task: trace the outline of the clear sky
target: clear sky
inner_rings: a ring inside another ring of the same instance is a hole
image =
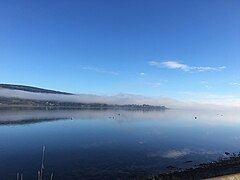
[[[37,1],[27,0],[0,0],[0,83],[9,83],[29,85],[77,93],[87,93],[105,95],[111,95],[122,93],[136,94],[147,96],[170,97],[180,99],[197,99],[202,97],[221,98],[240,98],[240,0],[234,0],[41,0]]]

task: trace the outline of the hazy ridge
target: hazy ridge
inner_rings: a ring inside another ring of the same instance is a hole
[[[140,110],[142,109],[147,110],[151,110],[166,109],[165,106],[142,104],[130,104],[126,102],[125,104],[116,104],[112,102],[104,102],[94,97],[94,95],[85,96],[83,99],[81,96],[59,91],[45,89],[34,87],[21,85],[5,84],[0,84],[1,91],[0,94],[0,107],[12,107],[45,108],[45,107],[50,108],[61,108],[65,109],[66,108],[70,109],[72,108],[76,109],[83,108],[115,108],[134,110]]]

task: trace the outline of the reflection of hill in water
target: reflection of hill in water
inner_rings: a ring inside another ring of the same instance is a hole
[[[138,117],[138,118],[142,117],[143,114],[148,113],[151,111],[135,110],[121,110],[99,109],[90,109],[72,110],[50,109],[52,110],[44,109],[38,109],[14,108],[8,109],[10,108],[2,108],[0,111],[1,116],[0,117],[0,125],[15,124],[26,124],[42,122],[46,121],[63,120],[78,120],[85,119],[83,120],[89,119],[87,120],[96,119],[105,119],[120,120],[132,118],[134,119]],[[161,113],[165,111],[166,110],[155,110],[150,112],[155,113]]]
[[[30,119],[16,120],[17,121],[11,120],[13,121],[0,121],[0,125],[18,125],[31,124],[43,122],[55,121],[56,120],[69,119],[67,118],[45,118],[41,119],[35,118],[37,119],[32,118]]]
[[[71,110],[51,109],[53,110],[39,109],[23,109],[15,108],[11,109],[7,108],[8,109],[0,109],[0,124],[24,124],[41,122],[67,119],[70,120],[109,120],[122,122],[141,121],[174,121],[179,120],[179,122],[183,121],[192,121],[197,122],[199,121],[210,124],[213,123],[225,123],[240,122],[240,112],[238,113],[230,111],[221,112],[221,114],[217,111],[204,111],[170,110],[155,110],[151,111],[135,110],[130,110],[108,109],[91,109]],[[199,117],[196,120],[195,117]]]

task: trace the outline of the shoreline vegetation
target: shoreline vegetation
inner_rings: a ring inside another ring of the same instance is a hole
[[[238,154],[234,153],[231,154],[227,152],[225,152],[226,157],[223,158],[219,160],[206,163],[198,164],[200,165],[187,169],[177,169],[179,168],[172,166],[168,166],[175,170],[172,171],[174,172],[167,173],[163,173],[155,176],[151,176],[146,178],[139,178],[137,179],[156,180],[181,180],[185,179],[192,180],[199,180],[209,178],[234,174],[240,172],[240,151]]]
[[[95,103],[85,103],[65,102],[57,101],[37,100],[25,99],[17,98],[13,98],[1,97],[0,95],[0,108],[32,108],[37,109],[35,108],[44,109],[111,109],[132,110],[142,110],[147,111],[158,110],[162,110],[169,109],[164,106],[154,106],[146,104],[139,105],[137,104],[133,104],[119,105],[115,104],[113,105],[109,104]]]

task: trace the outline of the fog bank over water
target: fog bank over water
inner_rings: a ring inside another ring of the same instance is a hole
[[[240,107],[238,100],[234,100],[234,98],[225,98],[223,97],[211,99],[204,98],[196,100],[179,100],[171,98],[165,97],[149,97],[140,95],[126,94],[120,94],[108,96],[88,94],[65,95],[59,94],[37,93],[30,92],[18,90],[13,90],[2,88],[0,88],[0,97],[19,98],[35,100],[54,101],[84,103],[95,103],[116,104],[120,105],[131,104],[144,104],[165,106],[169,108],[184,109],[217,109],[236,108]]]

